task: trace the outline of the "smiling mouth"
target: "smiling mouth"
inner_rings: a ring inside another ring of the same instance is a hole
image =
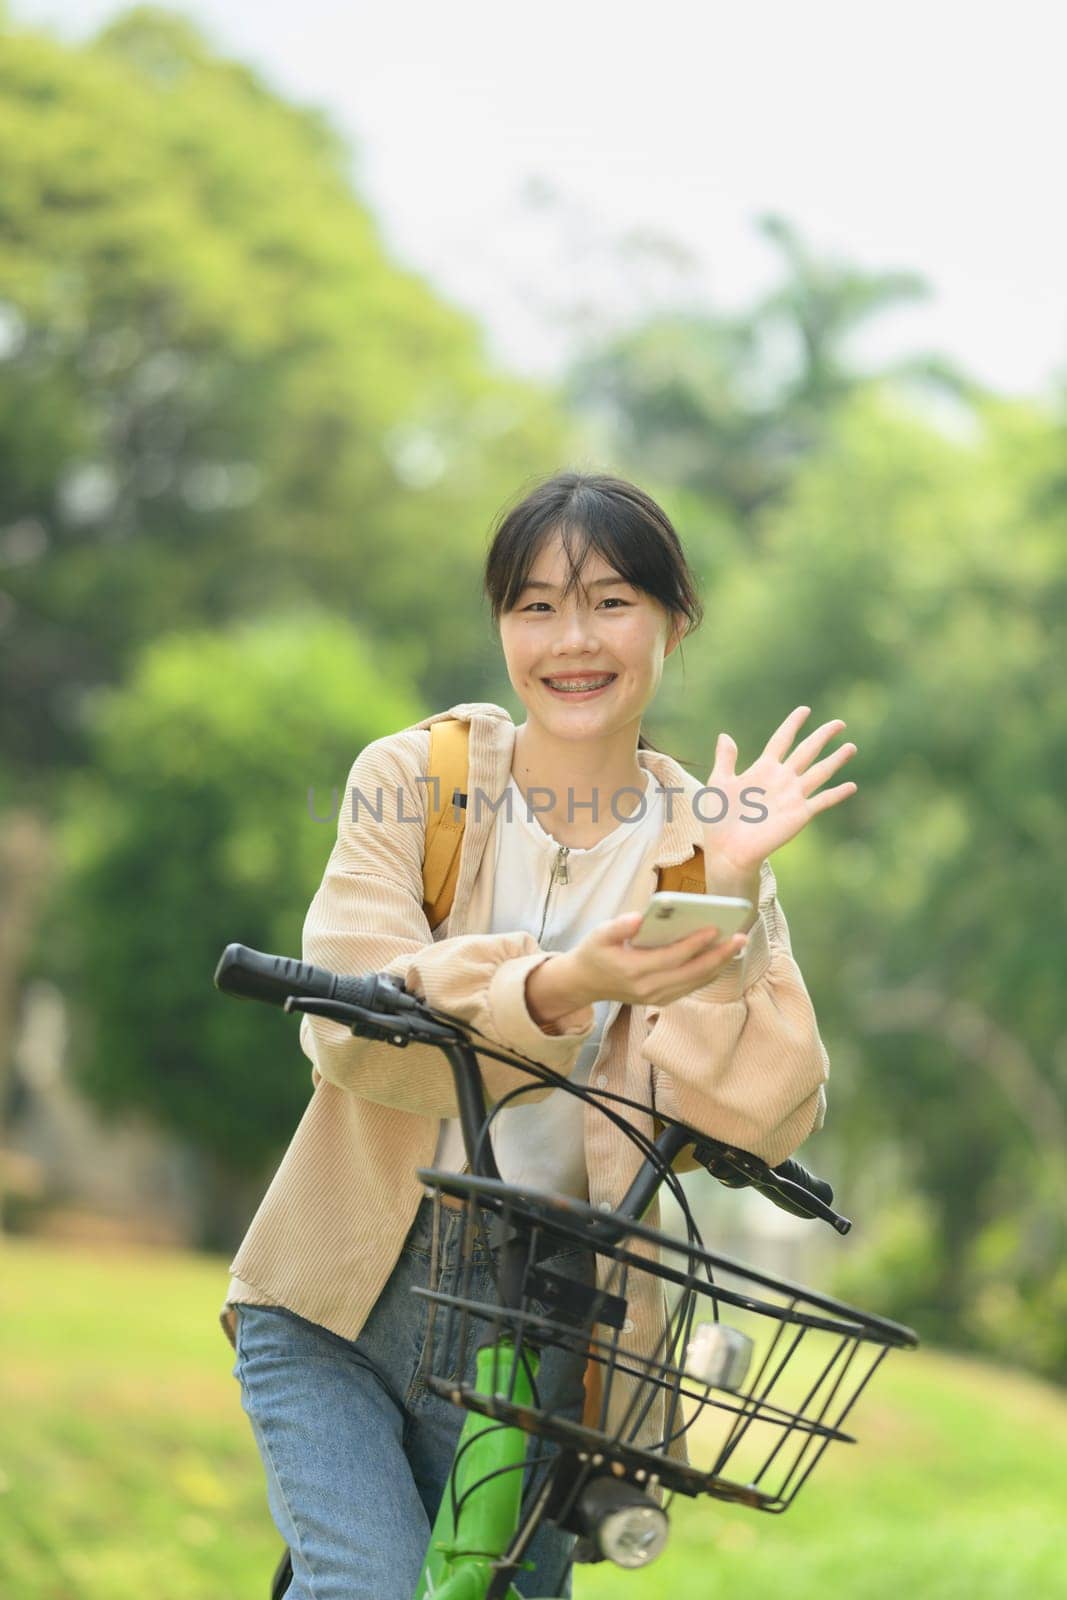
[[[607,689],[616,680],[616,673],[562,676],[541,679],[548,690],[554,694],[571,698],[588,698]]]

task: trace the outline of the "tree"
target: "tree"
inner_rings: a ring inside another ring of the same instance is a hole
[[[922,297],[927,289],[918,274],[898,271],[873,272],[818,257],[784,218],[766,215],[758,226],[782,257],[783,277],[773,291],[738,314],[722,314],[713,309],[662,311],[592,346],[573,364],[566,391],[574,408],[594,421],[635,473],[696,495],[743,527],[747,542],[761,542],[762,514],[782,502],[801,464],[816,453],[838,409],[866,385],[889,378],[971,399],[978,391],[946,361],[929,355],[909,358],[878,371],[862,370],[855,348],[855,336],[886,311]]]
[[[332,848],[342,787],[355,754],[371,739],[417,721],[420,714],[395,660],[381,657],[340,623],[305,610],[220,632],[191,630],[160,641],[139,656],[126,686],[97,695],[92,714],[94,769],[72,779],[59,836],[63,871],[38,941],[36,963],[61,980],[74,1008],[75,1080],[106,1115],[138,1107],[195,1151],[203,1163],[204,1244],[231,1246],[311,1094],[311,1072],[292,1020],[262,1006],[238,1003],[217,993],[211,979],[224,945],[234,941],[300,958],[302,921]]]
[[[1067,1191],[1067,1044],[1061,999],[1067,911],[1056,891],[1067,870],[1061,796],[1067,763],[1067,693],[1061,685],[1067,569],[1059,425],[1033,406],[988,402],[977,409],[972,437],[951,439],[884,394],[855,394],[769,524],[762,558],[733,566],[709,598],[704,634],[693,641],[689,686],[676,737],[709,750],[724,726],[737,740],[744,765],[795,703],[814,708],[803,733],[839,716],[859,749],[846,771],[860,786],[848,805],[815,820],[774,862],[796,952],[824,1028],[833,1068],[820,1164],[834,1169],[856,1215],[871,1223],[914,1194],[929,1216],[928,1269],[894,1309],[943,1337],[1012,1350],[1058,1377],[1066,1372],[1063,1196]],[[875,1152],[889,1143],[897,1154],[893,1189]]]
[[[119,681],[135,651],[173,626],[223,622],[303,598],[360,621],[369,638],[407,637],[413,671],[429,690],[450,689],[480,663],[476,571],[488,519],[518,478],[554,461],[565,437],[554,399],[540,388],[492,373],[477,324],[392,260],[350,174],[352,153],[319,113],[284,103],[245,66],[217,57],[185,18],[141,6],[77,49],[27,31],[8,36],[0,72],[0,160],[8,174],[0,278],[0,667],[8,691],[0,702],[0,744],[26,798],[44,793],[48,774],[79,765],[87,751],[82,710],[95,685]]]
[[[38,904],[36,859],[57,854],[48,830],[64,777],[92,759],[90,708],[98,688],[122,683],[141,649],[173,630],[218,626],[306,602],[358,624],[373,657],[399,651],[402,678],[442,704],[470,697],[489,655],[477,582],[485,525],[516,481],[557,460],[565,430],[552,395],[490,370],[478,325],[391,259],[352,177],[353,154],[319,113],[285,103],[244,66],[218,57],[185,18],[145,6],[123,15],[84,48],[6,27],[0,65],[0,158],[5,174],[0,272],[0,841],[4,898],[0,942],[12,961],[0,982],[0,1142],[21,966]],[[8,849],[32,827],[40,845]]]

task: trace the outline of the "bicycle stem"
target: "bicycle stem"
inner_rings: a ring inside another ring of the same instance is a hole
[[[485,1093],[474,1049],[465,1041],[439,1045],[452,1068],[464,1145],[472,1174],[500,1181],[501,1177],[489,1137],[478,1139],[486,1119]],[[646,1156],[625,1195],[613,1211],[627,1220],[640,1221],[651,1204],[664,1174]],[[692,1134],[677,1124],[667,1123],[653,1143],[665,1166],[669,1167],[685,1147],[694,1142]]]
[[[479,1134],[486,1120],[486,1104],[485,1093],[474,1049],[466,1041],[440,1044],[452,1070],[462,1133],[471,1173],[500,1181],[501,1177],[489,1136],[482,1139],[479,1152]]]

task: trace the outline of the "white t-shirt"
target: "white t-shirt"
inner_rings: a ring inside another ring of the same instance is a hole
[[[649,771],[644,797],[635,810],[595,845],[585,849],[560,845],[529,812],[521,790],[510,777],[507,798],[496,817],[485,853],[495,852],[491,917],[485,933],[528,931],[546,951],[572,950],[590,930],[623,910],[650,848],[661,836],[664,794]],[[587,1198],[582,1101],[564,1091],[555,1090],[539,1101],[524,1104],[520,1097],[498,1113],[492,1124],[492,1145],[504,1181]],[[605,1033],[620,1008],[618,1001],[596,1001],[594,1030],[584,1042],[570,1081],[588,1083]],[[432,1166],[441,1170],[462,1171],[468,1167],[458,1118],[444,1119]],[[568,881],[559,881],[555,874],[563,862]]]

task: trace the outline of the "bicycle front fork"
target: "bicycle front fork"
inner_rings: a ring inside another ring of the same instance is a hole
[[[529,1436],[520,1429],[472,1411],[467,1413],[458,1441],[454,1463],[440,1503],[414,1600],[483,1600],[493,1577],[493,1565],[512,1543],[519,1524],[524,1481],[524,1467]],[[505,1336],[478,1350],[476,1358],[476,1387],[483,1396],[499,1394],[519,1405],[531,1405],[540,1358],[538,1350],[524,1345],[523,1357],[516,1367],[514,1342]],[[512,1587],[507,1600],[522,1600]]]

